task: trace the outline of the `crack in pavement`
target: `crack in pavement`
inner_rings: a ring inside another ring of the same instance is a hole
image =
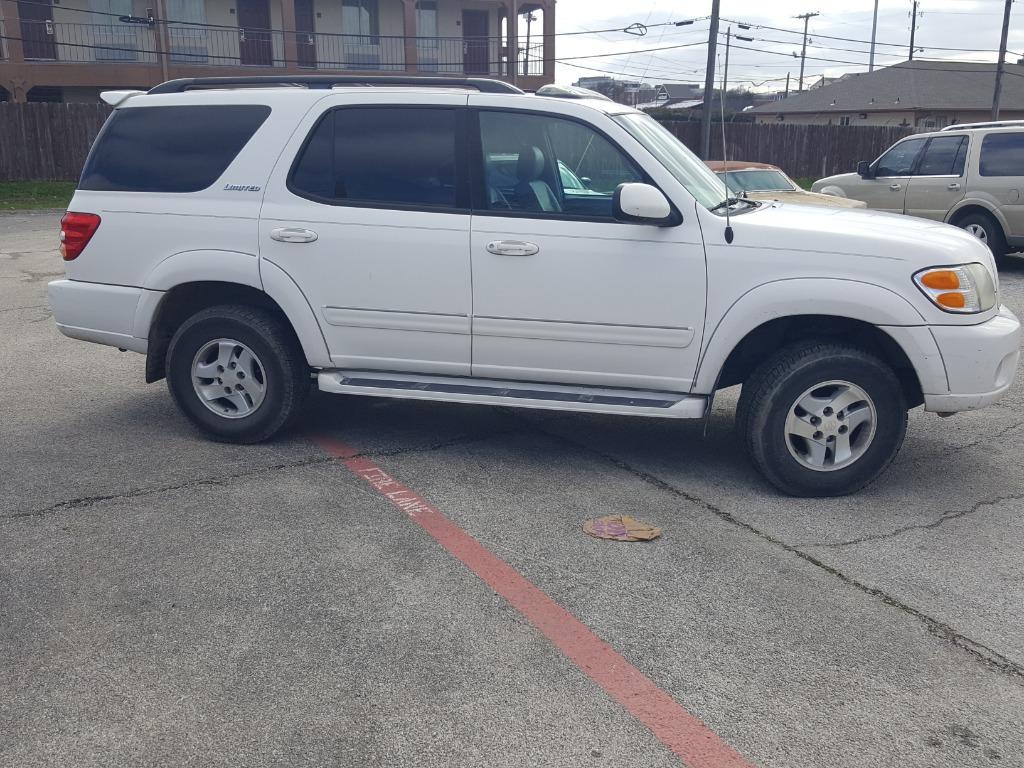
[[[299,461],[269,465],[241,472],[206,478],[199,478],[180,483],[155,487],[135,488],[121,493],[86,496],[62,501],[40,509],[23,511],[0,516],[0,522],[25,518],[40,517],[64,511],[86,508],[103,502],[137,498],[204,486],[222,486],[231,481],[267,472],[278,471],[330,463],[335,459],[329,456],[314,456]],[[508,434],[516,430],[504,430],[485,434],[464,434],[425,446],[377,451],[360,452],[353,457],[377,458],[438,451],[450,446],[474,442]]]
[[[913,457],[910,463],[917,463],[923,461],[929,461],[954,455],[970,448],[976,447],[984,443],[988,443],[1024,426],[1024,421],[1020,421],[1005,427],[998,431],[975,439],[959,446],[952,446],[932,454],[925,454]]]
[[[559,434],[548,431],[526,419],[534,427],[535,431],[552,439],[596,455],[650,485],[704,509],[728,524],[746,531],[818,568],[863,593],[881,600],[884,604],[901,612],[921,623],[930,634],[962,650],[991,669],[1024,683],[1024,665],[964,635],[949,625],[900,600],[879,588],[870,586],[846,574],[816,557],[736,517],[731,513],[650,473],[633,466],[619,458]]]
[[[23,518],[40,517],[66,510],[86,508],[102,502],[137,498],[191,488],[207,486],[221,486],[232,480],[251,476],[265,472],[276,471],[328,463],[329,459],[323,457],[315,456],[299,461],[265,466],[237,473],[207,478],[199,478],[176,484],[155,487],[135,488],[121,493],[87,496],[62,501],[40,509],[24,511],[2,516],[0,520],[10,521]]]
[[[915,524],[900,527],[888,533],[872,534],[849,540],[837,542],[800,542],[792,545],[796,547],[819,548],[838,548],[893,538],[910,531],[934,529],[939,527],[948,521],[958,519],[975,513],[985,506],[994,506],[1004,502],[1024,499],[1024,493],[1018,493],[999,496],[978,501],[968,509],[958,510],[949,510],[942,513],[934,520],[928,523]]]

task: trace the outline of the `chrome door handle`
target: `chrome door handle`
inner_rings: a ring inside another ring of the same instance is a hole
[[[897,191],[901,190],[901,185],[897,183],[895,183],[890,185],[889,189],[893,191]]]
[[[286,243],[308,243],[316,241],[318,237],[317,233],[311,230],[302,228],[277,228],[270,231],[270,236],[273,240]]]
[[[948,190],[959,190],[961,187],[960,183],[956,182],[952,182],[954,183],[950,183],[947,187]]]
[[[508,240],[503,241],[492,241],[487,244],[486,249],[489,253],[497,255],[514,256],[529,256],[537,254],[540,249],[536,244],[522,241]]]

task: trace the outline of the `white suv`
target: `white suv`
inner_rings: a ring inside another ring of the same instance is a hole
[[[946,414],[992,404],[1010,387],[1017,367],[1021,326],[1001,305],[993,256],[977,239],[949,225],[877,213],[729,199],[722,182],[650,116],[610,101],[525,93],[497,81],[314,76],[285,84],[260,78],[170,81],[149,91],[106,94],[117,106],[93,147],[60,233],[68,278],[50,283],[50,301],[61,333],[145,354],[147,382],[165,378],[184,415],[212,438],[249,443],[270,438],[296,416],[313,380],[327,392],[696,420],[707,415],[716,389],[743,383],[737,422],[754,463],[771,483],[789,494],[830,495],[852,492],[881,474],[902,445],[910,406]],[[566,189],[564,167],[586,188]]]

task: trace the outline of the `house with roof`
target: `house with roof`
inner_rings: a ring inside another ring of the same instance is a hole
[[[902,126],[921,131],[938,129],[953,124],[990,120],[996,69],[996,63],[913,60],[878,69],[872,72],[852,74],[810,90],[793,94],[783,100],[761,105],[749,111],[759,123],[783,122],[796,124]],[[1024,64],[1004,64],[1000,119],[1024,119]]]

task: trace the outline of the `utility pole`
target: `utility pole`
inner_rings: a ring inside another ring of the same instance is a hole
[[[912,61],[914,57],[915,47],[915,37],[918,14],[918,0],[913,0],[913,7],[911,17],[910,39],[909,52],[909,60]]]
[[[785,90],[784,98],[788,98],[790,87],[790,73],[787,71]]]
[[[872,28],[869,59],[869,72],[873,72],[874,66],[877,26],[879,0],[875,0],[874,4],[874,8]]]
[[[992,120],[999,120],[1002,80],[1004,69],[1004,62],[1006,54],[1008,31],[1013,0],[1006,0],[1005,5],[1000,44],[999,58],[997,66],[992,109]]]
[[[799,92],[803,92],[804,73],[808,32],[809,19],[821,15],[817,12],[813,12],[795,16],[796,19],[803,19],[804,23],[803,41],[801,53],[801,61],[798,90]]]
[[[709,159],[711,140],[711,102],[713,98],[716,55],[716,50],[719,26],[720,0],[712,0],[712,8],[710,22],[706,71],[703,101],[701,135],[701,157],[705,160]]]

